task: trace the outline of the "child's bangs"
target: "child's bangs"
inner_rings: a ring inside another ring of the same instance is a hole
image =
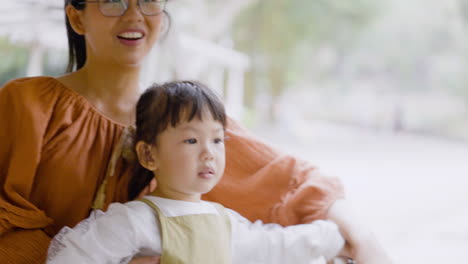
[[[188,85],[171,87],[175,89],[169,89],[168,93],[174,93],[174,94],[167,96],[166,110],[167,115],[162,115],[171,118],[165,122],[168,125],[175,127],[182,122],[189,122],[196,118],[203,121],[203,119],[208,113],[212,115],[213,119],[222,123],[223,127],[225,127],[226,120],[224,107],[214,94],[210,94],[211,91],[202,88],[200,84],[195,85]]]

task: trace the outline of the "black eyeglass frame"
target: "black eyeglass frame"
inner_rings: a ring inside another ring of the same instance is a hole
[[[147,14],[141,9],[140,5],[140,1],[143,1],[141,0],[137,0],[137,5],[141,13],[146,16],[155,16],[159,15],[165,11],[166,5],[168,1],[169,0],[159,0],[156,2],[160,2],[162,3],[162,7],[161,11],[155,14]],[[104,1],[102,0],[95,0],[93,1],[81,1],[79,2],[77,1],[73,4],[78,5],[82,5],[90,3],[100,3]],[[129,7],[128,2],[127,5],[126,9],[124,9],[122,13],[118,15],[107,15],[102,12],[100,8],[99,9],[102,15],[109,17],[118,17],[124,15],[126,11],[127,11]]]

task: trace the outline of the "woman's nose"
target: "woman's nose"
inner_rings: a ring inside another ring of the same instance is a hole
[[[141,21],[144,19],[143,14],[140,10],[139,6],[138,5],[138,0],[129,0],[128,3],[127,9],[123,15],[122,14],[122,19],[124,19],[128,21],[134,20],[137,21]]]

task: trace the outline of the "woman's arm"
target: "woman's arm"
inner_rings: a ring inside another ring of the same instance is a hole
[[[365,222],[355,214],[348,202],[344,200],[337,200],[331,207],[328,212],[327,218],[335,222],[340,228],[340,230],[347,242],[349,247],[349,252],[354,260],[355,259],[358,264],[388,264],[393,263],[373,233],[365,226]]]
[[[4,234],[0,235],[0,259],[2,264],[41,264],[45,262],[47,249],[51,239],[46,233],[39,229],[32,229],[27,230],[21,229],[19,230],[11,231]]]
[[[39,101],[35,95],[37,91],[21,85],[21,81],[13,81],[0,88],[0,259],[2,264],[29,264],[44,263],[50,238],[43,230],[52,223],[51,219],[41,210],[28,200],[34,187],[35,173],[41,156],[42,138],[47,125],[45,115],[40,106],[44,103]]]
[[[337,223],[344,233],[346,239],[352,247],[354,257],[365,263],[389,263],[388,257],[373,235],[363,223],[353,215],[342,200],[344,196],[343,186],[337,178],[329,177],[320,174],[317,168],[309,163],[278,151],[263,142],[251,134],[233,120],[229,120],[227,134],[229,138],[226,142],[226,170],[223,179],[212,191],[204,197],[208,200],[215,201],[235,210],[252,221],[260,219],[267,223],[278,223],[284,226],[306,223],[319,219],[329,219]]]
[[[160,262],[160,257],[158,256],[145,256],[143,257],[137,257],[133,259],[132,260],[129,264],[159,264]]]
[[[234,210],[250,220],[254,221],[259,219],[267,223],[277,223],[285,226],[306,223],[319,219],[325,219],[328,209],[336,200],[344,197],[344,192],[340,182],[337,178],[321,176],[317,168],[309,163],[278,151],[251,134],[233,120],[229,120],[226,134],[229,138],[226,142],[226,169],[223,177],[217,186],[203,198],[210,201],[214,201]]]

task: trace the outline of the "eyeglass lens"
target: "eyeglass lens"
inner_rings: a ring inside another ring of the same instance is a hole
[[[124,14],[128,8],[129,5],[128,0],[99,0],[99,6],[100,10],[104,15],[109,16],[120,16]],[[138,0],[138,5],[141,12],[145,15],[158,15],[164,10],[165,0]]]

